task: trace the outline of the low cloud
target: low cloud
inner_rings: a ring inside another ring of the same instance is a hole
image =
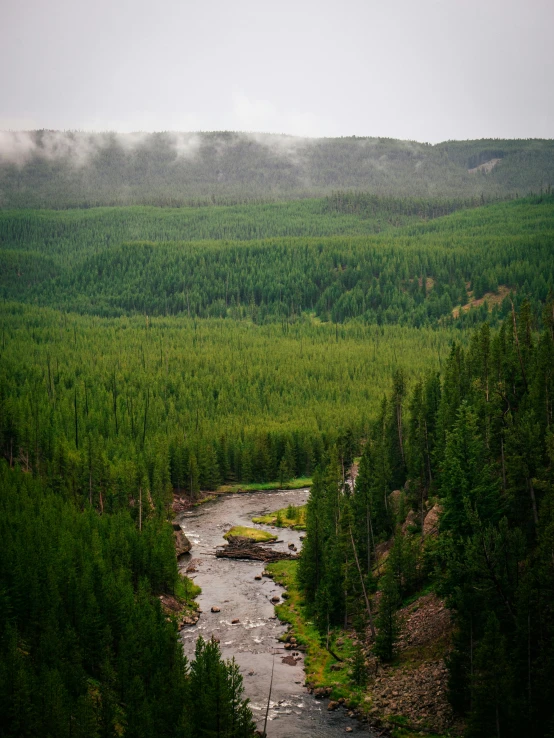
[[[115,143],[126,152],[131,152],[149,145],[154,142],[154,137],[160,137],[173,150],[176,159],[191,159],[197,154],[202,142],[201,136],[196,133],[169,132],[156,134],[143,132],[120,133],[116,132],[93,132],[41,130],[37,131],[0,131],[0,162],[22,166],[36,156],[50,161],[57,160],[69,161],[76,167],[85,166],[95,154]]]

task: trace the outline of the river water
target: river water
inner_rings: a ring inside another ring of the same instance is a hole
[[[197,625],[182,629],[181,636],[186,655],[192,659],[197,636],[209,639],[212,634],[219,639],[223,658],[236,658],[243,676],[246,696],[250,699],[254,718],[259,729],[263,728],[272,668],[274,664],[273,683],[267,731],[268,738],[326,737],[344,735],[348,726],[355,733],[370,735],[367,727],[348,717],[345,710],[327,711],[327,700],[317,700],[305,690],[302,658],[294,667],[282,662],[283,657],[290,654],[277,639],[287,629],[276,619],[271,598],[282,593],[282,589],[269,578],[255,579],[265,569],[262,562],[223,559],[215,559],[215,547],[225,544],[223,534],[234,525],[253,526],[251,518],[292,504],[299,505],[306,503],[309,490],[286,491],[246,493],[222,496],[180,515],[177,519],[192,544],[192,552],[179,560],[183,572],[192,562],[198,572],[189,574],[203,590],[198,600],[202,613]],[[274,547],[285,551],[290,542],[301,548],[300,533],[286,529],[273,529],[268,526],[257,526],[278,534],[280,542]],[[220,608],[220,613],[211,613],[212,605]],[[238,624],[231,624],[232,619],[240,619]]]

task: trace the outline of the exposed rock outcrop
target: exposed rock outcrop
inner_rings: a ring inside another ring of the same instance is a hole
[[[388,501],[391,508],[395,514],[399,514],[398,513],[400,509],[401,501],[404,493],[400,490],[393,490],[388,496]]]
[[[417,525],[417,518],[415,512],[412,510],[410,510],[402,526],[402,530],[403,534],[407,533],[410,527]]]
[[[440,516],[442,512],[442,507],[436,503],[429,511],[426,515],[423,522],[423,533],[424,537],[431,535],[437,535]]]

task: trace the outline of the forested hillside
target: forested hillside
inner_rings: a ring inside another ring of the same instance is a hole
[[[552,698],[554,653],[554,476],[553,396],[554,390],[554,299],[551,294],[545,307],[541,332],[537,331],[527,303],[492,333],[487,323],[474,332],[466,348],[454,343],[441,373],[428,372],[409,384],[402,369],[393,373],[392,386],[370,428],[355,486],[345,485],[343,469],[352,461],[353,449],[342,459],[333,453],[325,472],[316,476],[307,510],[307,537],[300,560],[299,579],[309,606],[308,615],[314,617],[324,635],[333,626],[351,622],[362,633],[366,627],[371,650],[386,664],[398,657],[400,626],[398,611],[403,604],[415,603],[409,613],[417,612],[419,594],[434,591],[445,599],[454,616],[453,642],[446,654],[449,672],[448,695],[454,710],[466,720],[466,736],[548,736],[554,725]],[[414,648],[395,664],[413,679],[419,656]],[[431,509],[438,511],[439,537],[422,524]],[[367,682],[362,661],[359,670],[360,684]]]
[[[154,505],[162,511],[169,504],[172,487],[195,494],[201,489],[214,489],[224,481],[262,481],[310,474],[340,434],[360,439],[386,388],[391,369],[399,363],[411,375],[437,365],[446,357],[454,332],[351,324],[341,327],[309,322],[255,326],[246,321],[138,317],[109,320],[72,315],[8,303],[1,309],[0,440],[3,456],[29,470],[55,477],[68,495],[111,511],[135,497],[137,483],[150,491]]]
[[[510,301],[494,300],[498,289],[528,296],[535,305],[544,300],[554,279],[554,196],[548,195],[467,209],[421,223],[423,214],[441,212],[439,202],[423,204],[410,202],[345,197],[283,205],[187,210],[126,209],[59,212],[7,212],[0,216],[0,234],[3,264],[0,286],[2,297],[104,316],[139,313],[246,319],[261,323],[294,319],[308,310],[324,321],[342,322],[359,317],[366,323],[424,325],[448,322],[466,323],[487,313],[486,304],[478,315],[453,310],[492,293],[489,306],[505,316]],[[379,234],[371,235],[381,224],[388,227]],[[393,222],[409,224],[393,230]],[[349,235],[329,235],[338,231]]]
[[[428,197],[466,197],[522,195],[548,188],[554,183],[554,143],[550,140],[485,140],[431,144],[382,138],[340,138],[306,139],[287,136],[225,132],[128,134],[43,131],[1,132],[0,137],[0,207],[60,208],[142,204],[169,206],[202,203],[287,199],[328,194],[337,190],[360,190],[395,196]]]
[[[315,477],[300,582],[323,643],[331,626],[363,627],[369,597],[381,590],[377,642],[370,645],[384,662],[395,657],[395,612],[402,599],[429,585],[449,600],[457,627],[450,664],[451,702],[466,720],[470,736],[507,735],[523,734],[526,720],[537,738],[552,729],[546,689],[552,684],[551,542],[552,300],[554,281],[554,195],[539,187],[551,181],[551,142],[457,142],[435,146],[371,139],[306,141],[219,133],[186,138],[163,134],[132,138],[41,133],[9,139],[0,168],[0,484],[0,728],[11,738],[43,731],[44,736],[142,737],[252,736],[252,718],[236,663],[222,662],[216,641],[199,642],[194,662],[185,663],[175,621],[159,602],[169,595],[192,609],[195,589],[176,569],[171,523],[174,495],[194,503],[223,484],[284,483],[301,476]],[[418,539],[422,516],[433,502],[445,510],[438,543]],[[395,536],[386,570],[375,572],[377,547]],[[362,454],[355,490],[342,486],[349,465]],[[389,505],[390,492],[403,486],[400,508]],[[397,532],[412,507],[408,535]],[[502,664],[503,677],[488,664]]]

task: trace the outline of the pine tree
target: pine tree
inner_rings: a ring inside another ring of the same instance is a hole
[[[396,644],[399,634],[399,626],[397,617],[397,613],[400,602],[400,597],[398,583],[395,574],[392,569],[388,569],[382,578],[380,583],[381,597],[379,603],[379,610],[376,621],[377,629],[377,636],[374,647],[374,651],[378,657],[385,661],[390,661],[394,658]]]
[[[352,665],[352,679],[355,685],[359,687],[365,687],[368,679],[367,669],[365,661],[365,656],[360,641],[356,645]]]

